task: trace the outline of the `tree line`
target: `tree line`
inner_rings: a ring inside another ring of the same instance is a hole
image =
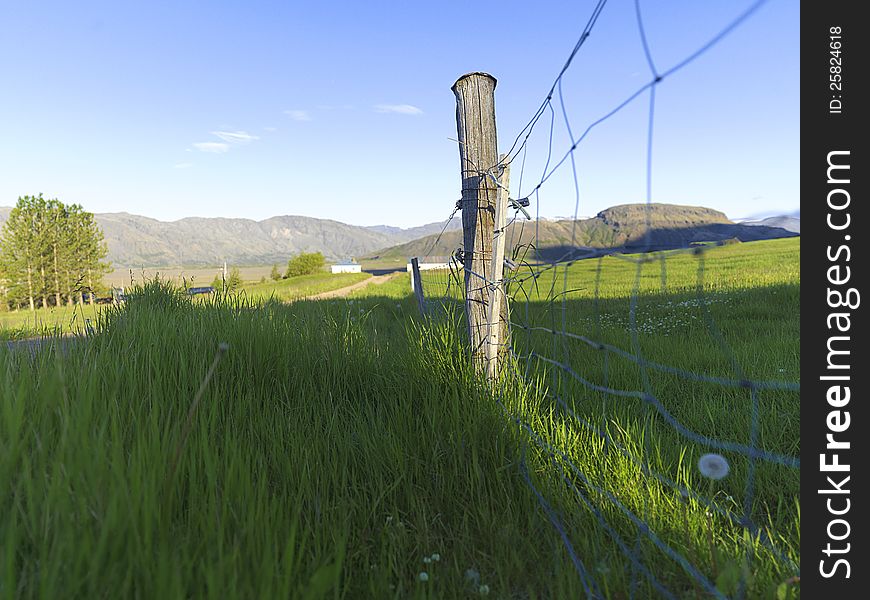
[[[7,308],[30,308],[69,305],[87,302],[93,304],[95,290],[102,288],[102,276],[110,270],[110,265],[106,262],[107,248],[102,231],[96,223],[94,216],[77,204],[66,205],[56,199],[46,199],[41,195],[20,197],[0,232],[0,285],[3,295],[3,305]]]

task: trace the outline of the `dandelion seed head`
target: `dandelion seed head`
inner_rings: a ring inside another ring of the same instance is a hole
[[[440,561],[440,557],[441,558],[439,553],[433,553],[431,556],[431,560],[436,562]]]
[[[428,581],[429,577],[428,573],[424,571],[423,571],[419,573],[418,577],[419,581],[424,582]]]
[[[729,473],[730,467],[728,461],[721,455],[713,453],[702,455],[698,462],[698,467],[702,475],[711,479],[718,480],[724,478]]]
[[[430,564],[432,561],[433,560],[429,557],[424,557],[423,559],[423,563],[428,564]]]
[[[479,586],[478,591],[480,595],[488,595],[490,591],[490,590],[489,586],[485,584],[483,584]]]

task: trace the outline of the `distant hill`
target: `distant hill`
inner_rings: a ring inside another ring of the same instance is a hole
[[[572,248],[623,248],[629,251],[646,246],[647,209],[645,204],[629,204],[609,208],[588,219],[574,221],[570,220],[527,222],[519,220],[507,228],[507,244],[512,247],[522,244],[536,243],[539,259],[550,260],[573,254]],[[669,249],[689,246],[693,242],[731,240],[749,241],[794,236],[795,232],[781,227],[763,224],[740,224],[730,221],[725,214],[709,208],[663,204],[651,204],[649,212],[651,249]],[[381,250],[369,256],[387,259],[405,259],[412,256],[448,256],[462,245],[462,231],[447,231],[439,239],[437,234]]]
[[[159,266],[206,266],[218,264],[225,260],[237,264],[255,264],[284,263],[292,254],[302,251],[321,251],[331,260],[362,256],[382,247],[398,244],[441,231],[444,223],[435,223],[407,229],[385,226],[360,227],[329,220],[298,216],[279,216],[259,221],[235,218],[186,218],[170,223],[127,213],[103,213],[94,215],[103,231],[109,248],[108,258],[115,267]],[[11,208],[0,206],[0,226],[6,220]]]

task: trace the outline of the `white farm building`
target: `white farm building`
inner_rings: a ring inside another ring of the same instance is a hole
[[[349,261],[344,261],[331,265],[331,271],[333,274],[344,273],[361,273],[361,265],[351,260],[347,260]]]

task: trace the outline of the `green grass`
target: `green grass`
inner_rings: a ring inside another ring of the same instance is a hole
[[[25,309],[9,312],[0,312],[0,341],[30,338],[52,334],[58,332],[62,334],[79,333],[84,330],[85,318],[95,321],[102,307],[85,306],[72,308],[65,306],[31,311]],[[282,301],[290,301],[348,286],[371,277],[369,273],[347,274],[320,273],[275,281],[269,280],[264,283],[246,282],[242,287],[243,293],[253,300],[267,300],[271,298]]]
[[[277,281],[269,280],[263,283],[248,283],[243,286],[244,293],[254,300],[261,299],[266,300],[273,297],[278,300],[287,301],[295,300],[309,296],[346,287],[371,277],[370,273],[343,273],[339,274],[325,273],[319,273],[310,275],[299,276]]]
[[[799,381],[800,242],[799,238],[710,248],[700,255],[678,253],[661,262],[637,263],[615,258],[583,262],[555,272],[513,286],[514,346],[534,371],[540,392],[546,396],[541,409],[552,413],[553,420],[540,423],[539,431],[580,465],[590,482],[613,493],[623,504],[650,524],[653,532],[668,532],[677,548],[724,590],[735,594],[735,578],[750,547],[751,597],[772,597],[770,588],[789,574],[757,540],[746,543],[742,530],[716,515],[709,523],[693,518],[705,510],[704,502],[685,501],[670,488],[646,476],[621,452],[616,452],[567,413],[566,406],[658,472],[712,499],[714,505],[742,516],[750,462],[739,453],[715,450],[688,440],[669,425],[655,408],[639,399],[590,390],[579,378],[600,386],[653,394],[668,412],[690,430],[713,439],[740,443],[791,457],[799,455],[800,403],[797,391],[758,390],[758,440],[750,438],[753,397],[748,389],[692,380],[676,374],[647,369],[617,353],[583,341],[550,333],[564,330],[629,352],[634,356],[703,376],[756,381]],[[759,460],[755,474],[750,516],[793,561],[799,562],[799,470]],[[695,466],[700,455],[713,451],[722,453],[732,466],[728,478],[715,482],[703,479]],[[644,556],[655,557],[660,569],[676,568],[672,561],[659,562],[663,554],[647,543],[641,545]],[[537,358],[535,353],[570,366],[578,377]],[[599,503],[609,519],[620,519],[609,501]],[[632,527],[625,527],[626,538],[633,540]],[[589,448],[599,448],[590,461]]]
[[[31,311],[24,309],[13,311],[0,312],[0,341],[22,339],[45,335],[77,333],[84,330],[86,318],[95,322],[103,307],[86,305],[71,307],[65,306]]]
[[[221,597],[454,598],[480,595],[464,574],[472,568],[494,598],[583,598],[583,587],[558,535],[521,474],[520,459],[525,454],[532,481],[556,511],[580,559],[607,598],[634,597],[656,597],[587,507],[565,485],[555,464],[508,417],[466,364],[460,309],[448,302],[430,319],[420,319],[405,276],[339,300],[285,304],[229,297],[193,303],[154,283],[125,307],[104,312],[97,335],[81,346],[48,344],[36,353],[0,350],[0,595],[28,597]],[[640,401],[593,392],[533,359],[531,376],[502,387],[497,399],[575,462],[589,482],[578,487],[663,584],[681,598],[706,597],[679,566],[640,537],[635,526],[592,486],[604,487],[725,591],[731,593],[748,547],[753,550],[747,598],[790,597],[789,571],[755,540],[743,540],[741,529],[643,473],[637,464],[572,418],[551,398],[559,394],[582,417],[601,427],[632,456],[724,507],[740,511],[747,463],[726,452],[733,472],[717,483],[701,478],[694,464],[703,449],[679,436]],[[688,370],[720,376],[734,375],[703,318],[701,306],[678,304],[693,299],[699,257],[673,256],[664,290],[654,262],[643,266],[637,305],[638,339],[626,332],[636,266],[615,258],[603,261],[596,302],[594,262],[576,264],[567,271],[571,286],[586,288],[564,299],[568,329]],[[799,239],[713,248],[704,256],[712,319],[750,377],[795,380],[798,372]],[[688,427],[720,439],[747,442],[748,393],[648,371],[650,389]],[[563,360],[589,380],[621,389],[644,389],[644,375],[635,363],[552,334],[514,330],[515,348]],[[759,464],[753,517],[793,561],[799,559],[798,475],[794,469]],[[799,441],[797,393],[763,391],[760,448],[796,455]],[[539,282],[528,303],[514,302],[514,321],[561,330],[562,303]],[[207,384],[183,446],[189,409],[222,341],[230,345]],[[441,561],[423,563],[434,552]]]
[[[742,517],[749,463],[740,453],[722,452],[731,464],[731,475],[713,486],[699,475],[695,466],[700,455],[714,450],[692,442],[677,432],[650,405],[638,399],[595,391],[579,380],[622,391],[651,392],[672,416],[693,432],[715,439],[750,445],[752,398],[748,389],[688,380],[680,375],[642,368],[635,362],[591,342],[600,342],[652,361],[704,376],[762,381],[799,381],[799,273],[800,239],[796,238],[704,248],[702,254],[680,252],[653,256],[651,261],[638,263],[637,256],[604,258],[549,270],[527,267],[514,273],[510,289],[514,348],[521,356],[520,369],[530,369],[541,398],[540,407],[523,414],[545,438],[567,454],[593,484],[613,492],[631,510],[652,523],[654,531],[673,530],[680,522],[689,533],[681,551],[727,588],[746,554],[741,529],[722,523],[693,522],[690,515],[706,513],[706,508],[693,500],[684,508],[680,495],[646,476],[626,454],[649,464],[650,469],[714,499],[716,506]],[[750,516],[796,562],[799,536],[799,470],[763,462],[757,466]],[[759,404],[759,435],[754,444],[767,451],[788,456],[799,456],[799,395],[796,391],[760,390],[757,397]],[[752,563],[758,591],[787,574],[766,549],[754,544],[752,549],[762,558]],[[423,286],[433,297],[445,290],[446,272],[422,272]],[[597,498],[609,519],[620,519],[611,502]],[[386,291],[405,294],[409,284],[404,277]],[[637,537],[632,525],[623,522],[625,538],[632,541]],[[643,550],[659,562],[663,555],[647,543]],[[578,378],[537,355],[568,365]],[[584,336],[588,342],[557,334],[552,331]],[[621,444],[628,452],[612,451],[612,443]],[[592,428],[605,431],[608,444]],[[572,412],[589,426],[579,425]],[[549,420],[538,420],[542,409]]]

